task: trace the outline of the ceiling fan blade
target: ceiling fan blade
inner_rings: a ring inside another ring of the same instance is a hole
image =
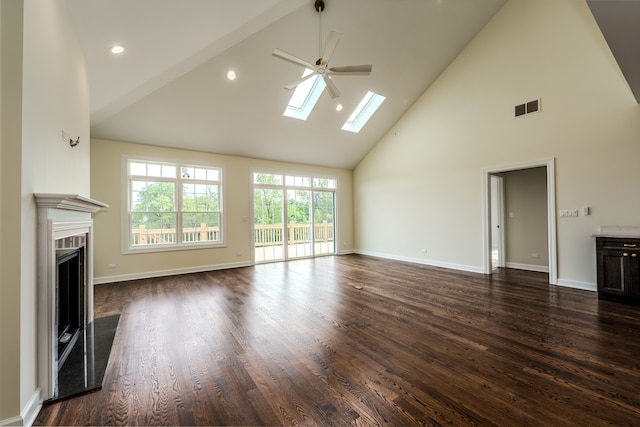
[[[341,74],[362,75],[366,75],[371,73],[372,69],[372,64],[366,65],[357,65],[345,66],[329,67],[329,71],[334,74]]]
[[[340,41],[341,33],[337,31],[332,29],[325,45],[324,51],[321,58],[321,64],[317,64],[319,65],[323,64],[327,64],[330,60],[336,48],[339,41]]]
[[[325,75],[323,75],[324,82],[326,83],[326,88],[330,94],[331,98],[335,99],[335,98],[339,97],[340,93],[339,91],[329,76]]]
[[[294,64],[308,68],[314,70],[315,66],[293,55],[281,50],[276,48],[272,53],[272,55],[278,58],[285,60]]]
[[[302,83],[308,79],[318,74],[314,72],[313,72],[306,75],[294,82],[289,84],[290,85],[285,86],[285,89],[291,90],[295,88]]]

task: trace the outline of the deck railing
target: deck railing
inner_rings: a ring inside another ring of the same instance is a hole
[[[131,229],[132,245],[148,245],[176,243],[176,229],[147,229],[145,225],[140,225],[138,229]],[[254,230],[254,246],[278,246],[283,244],[284,236],[282,225],[255,225]],[[200,227],[182,228],[182,242],[218,241],[221,237],[219,227],[209,227],[202,223]],[[309,224],[299,224],[292,221],[286,225],[289,245],[311,242],[311,228]],[[332,242],[334,238],[334,225],[326,221],[313,225],[313,236],[315,242]]]
[[[276,225],[256,225],[254,228],[254,244],[256,247],[265,246],[281,246],[284,240],[283,231],[283,226],[280,224]],[[287,233],[287,243],[291,246],[296,244],[307,243],[311,243],[311,226],[307,223],[296,223],[291,221],[286,225]],[[324,222],[313,224],[313,236],[315,242],[332,242],[334,239],[333,223]]]
[[[144,245],[167,244],[176,243],[176,229],[148,229],[143,224],[137,229],[132,229],[131,233],[132,239],[132,245]],[[182,242],[216,241],[220,240],[220,232],[219,227],[208,227],[203,223],[199,227],[183,228],[182,233]]]

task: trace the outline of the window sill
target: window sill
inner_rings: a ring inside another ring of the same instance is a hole
[[[217,242],[215,243],[196,243],[178,244],[156,245],[146,245],[124,248],[122,252],[123,255],[139,254],[144,253],[169,252],[188,250],[213,249],[220,248],[227,248],[226,242]]]

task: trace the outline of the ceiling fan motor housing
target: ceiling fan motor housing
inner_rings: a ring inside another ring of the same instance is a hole
[[[332,29],[323,49],[321,45],[319,49],[320,57],[316,60],[314,65],[296,56],[279,49],[273,50],[273,55],[277,57],[297,65],[302,66],[312,71],[311,73],[305,73],[302,78],[284,87],[289,90],[293,89],[306,80],[314,76],[321,76],[331,97],[335,98],[339,96],[339,91],[331,79],[331,75],[335,74],[348,75],[367,75],[371,73],[372,65],[354,65],[338,67],[329,67],[329,63],[336,47],[340,39],[341,32]],[[318,13],[322,12],[325,8],[325,4],[323,0],[315,0],[314,6]],[[320,28],[320,42],[322,38],[322,32]]]

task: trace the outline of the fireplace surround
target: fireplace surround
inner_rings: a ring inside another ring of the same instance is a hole
[[[92,214],[109,206],[101,202],[74,194],[50,194],[39,193],[34,194],[38,210],[38,364],[39,371],[38,378],[42,401],[58,398],[58,372],[75,341],[81,337],[87,325],[93,321],[93,227]],[[58,279],[64,277],[70,281],[61,287]]]

